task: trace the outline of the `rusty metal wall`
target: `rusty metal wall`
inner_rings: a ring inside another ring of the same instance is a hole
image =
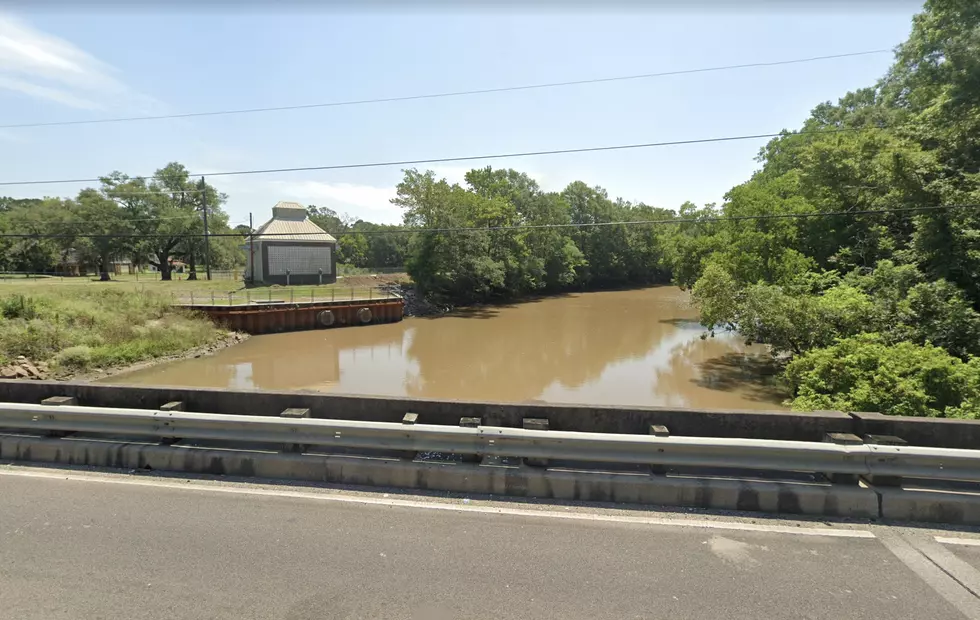
[[[378,301],[367,300],[339,303],[289,304],[259,307],[195,307],[194,309],[207,315],[213,320],[232,330],[240,331],[255,335],[259,334],[318,329],[324,329],[317,320],[318,314],[324,310],[330,310],[334,316],[334,323],[330,328],[365,324],[356,316],[359,310],[366,307],[371,311],[372,317],[368,324],[398,322],[404,317],[404,302],[398,298]]]

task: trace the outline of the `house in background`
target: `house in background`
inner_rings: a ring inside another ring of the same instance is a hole
[[[273,217],[257,229],[246,246],[247,262],[246,279],[255,283],[278,284],[292,284],[306,284],[331,283],[336,281],[336,239],[308,219],[306,208],[298,203],[281,201],[272,208]]]
[[[56,271],[61,274],[73,276],[84,276],[90,273],[99,274],[100,266],[97,262],[87,262],[81,258],[80,253],[74,249],[70,249],[64,253],[61,261],[59,261]],[[131,260],[127,258],[120,257],[111,260],[109,268],[109,273],[117,275],[128,274],[132,274],[136,272]]]

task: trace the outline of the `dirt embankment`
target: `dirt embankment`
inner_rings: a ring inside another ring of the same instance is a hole
[[[419,294],[413,284],[401,282],[403,283],[391,283],[380,286],[382,290],[399,295],[403,298],[405,304],[404,315],[408,317],[427,316],[433,316],[447,313],[453,310],[454,306],[437,304]]]
[[[52,380],[93,381],[110,376],[145,368],[161,363],[182,359],[202,357],[242,342],[249,338],[248,333],[228,332],[224,337],[212,343],[175,355],[165,356],[133,363],[104,368],[94,368],[82,370],[52,366],[45,362],[34,362],[23,356],[19,356],[15,362],[0,368],[0,379],[27,380]]]

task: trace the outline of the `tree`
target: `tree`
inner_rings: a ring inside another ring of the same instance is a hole
[[[208,184],[202,188],[190,180],[188,172],[183,165],[174,162],[156,171],[149,182],[143,178],[131,178],[119,172],[115,172],[101,179],[103,193],[117,202],[124,210],[132,222],[136,233],[144,235],[131,246],[135,264],[148,263],[158,268],[163,280],[171,280],[172,261],[181,255],[194,264],[203,252],[203,239],[202,196],[206,196],[210,219],[215,221],[215,232],[227,230],[227,217],[220,208],[227,197]]]
[[[132,240],[128,235],[132,234],[131,224],[126,218],[122,207],[93,188],[80,191],[72,211],[74,223],[79,235],[75,248],[80,260],[94,263],[99,266],[100,280],[109,281],[112,261],[126,253]]]
[[[70,209],[65,201],[54,198],[47,198],[39,201],[23,200],[9,203],[9,209],[3,213],[3,227],[8,234],[25,235],[21,237],[9,237],[5,239],[1,261],[6,263],[5,268],[17,271],[44,272],[52,270],[67,258],[74,241],[74,232],[70,224]]]

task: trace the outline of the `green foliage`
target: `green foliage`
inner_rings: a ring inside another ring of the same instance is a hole
[[[102,279],[109,279],[112,261],[127,259],[137,266],[155,265],[165,280],[170,278],[170,265],[174,259],[183,259],[193,269],[203,262],[205,253],[203,211],[206,205],[210,232],[215,234],[230,233],[227,214],[221,208],[228,198],[211,186],[190,180],[186,168],[175,162],[156,171],[152,181],[115,172],[102,178],[99,189],[88,188],[81,190],[75,199],[22,199],[0,198],[0,232],[38,235],[34,237],[0,239],[0,269],[33,272],[67,272],[73,266],[92,269],[102,274]],[[210,239],[212,266],[218,270],[244,265],[243,239],[221,236]]]
[[[8,297],[0,298],[0,316],[7,319],[24,319],[28,320],[37,318],[38,314],[38,306],[37,302],[34,298],[19,294],[15,294]]]
[[[774,353],[798,354],[832,344],[836,339],[860,333],[875,324],[872,300],[867,294],[854,287],[841,284],[820,292],[811,292],[799,283],[795,286],[772,285],[760,283],[743,287],[722,265],[711,263],[691,292],[700,309],[702,323],[712,331],[717,328],[738,330],[748,342],[769,343]]]
[[[223,333],[208,320],[172,307],[168,295],[97,288],[72,288],[41,291],[31,297],[16,295],[0,298],[0,357],[10,359],[23,355],[35,361],[51,360],[57,365],[78,370],[90,366],[109,366],[176,354],[217,340]]]
[[[562,193],[542,192],[533,179],[514,170],[495,170],[489,167],[466,173],[467,189],[436,178],[433,172],[406,171],[394,203],[404,208],[404,225],[414,232],[408,242],[406,265],[418,288],[425,293],[463,303],[487,301],[569,288],[595,288],[668,282],[672,273],[664,229],[655,225],[615,225],[619,222],[675,218],[674,212],[608,198],[604,190],[573,182]]]
[[[337,259],[339,263],[358,268],[378,268],[387,269],[405,266],[407,257],[409,239],[402,226],[378,224],[362,220],[354,220],[346,215],[341,216],[331,209],[310,205],[307,209],[310,220],[338,239]]]
[[[894,415],[980,418],[980,360],[974,358],[966,363],[937,347],[906,342],[890,345],[879,334],[864,334],[840,340],[837,344],[801,355],[787,365],[785,375],[794,395],[790,405],[796,410],[816,410],[871,411]]]

